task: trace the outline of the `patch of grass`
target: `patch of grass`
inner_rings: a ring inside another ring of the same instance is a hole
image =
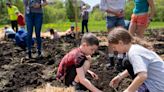
[[[66,30],[73,24],[70,22],[60,22],[58,23],[54,23],[44,24],[43,23],[42,30],[44,33],[48,28],[52,28],[56,30],[61,31],[61,32]]]
[[[68,28],[69,30],[69,28],[72,24],[75,25],[75,23],[69,22],[57,22],[59,23],[55,23],[43,24],[42,29],[43,33],[44,32],[49,28],[52,28],[61,32],[66,31]],[[94,32],[99,32],[106,31],[106,21],[105,20],[99,21],[92,21],[92,20],[88,22],[88,27],[89,31]],[[164,28],[164,22],[151,22],[148,28],[149,29],[153,29]],[[78,22],[78,28],[80,32],[81,29],[81,22]],[[0,28],[4,27],[4,25],[0,25]]]
[[[94,32],[100,32],[108,30],[106,28],[106,21],[105,20],[103,21],[89,21],[88,23],[88,27],[89,31]],[[71,24],[75,24],[70,22],[64,22],[66,23],[62,22],[58,22],[60,23],[55,23],[45,24],[43,25],[42,30],[44,31],[49,28],[53,28],[59,31],[63,31],[67,30],[70,26]],[[149,29],[153,29],[164,28],[164,22],[151,22],[148,28]],[[81,22],[78,22],[78,26],[80,29],[81,31]]]
[[[0,25],[0,28],[3,28],[4,26],[5,25]]]
[[[72,24],[75,25],[75,23],[69,22],[61,22],[57,23],[54,23],[44,24],[42,28],[42,31],[45,31],[49,28],[53,28],[59,31],[65,31],[70,28],[70,27]],[[99,32],[107,30],[106,29],[106,22],[104,21],[89,21],[88,23],[88,27],[89,31],[94,32]],[[78,28],[80,32],[81,29],[81,22],[78,22]]]
[[[149,29],[155,29],[164,28],[164,22],[151,22],[148,28]]]

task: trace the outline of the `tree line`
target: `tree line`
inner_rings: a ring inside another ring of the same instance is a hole
[[[44,23],[52,23],[61,22],[70,21],[74,21],[75,13],[75,8],[72,2],[74,1],[72,0],[66,0],[65,4],[60,0],[54,0],[55,2],[50,4],[44,8]],[[153,21],[160,21],[160,22],[164,21],[164,4],[163,0],[155,0],[156,14],[154,18],[153,17]],[[8,24],[9,22],[8,17],[6,4],[7,0],[3,0],[0,0],[0,24]],[[99,21],[104,20],[106,15],[105,12],[101,11],[99,8],[99,6],[95,6],[93,10],[90,14],[90,20]],[[134,5],[133,1],[131,1],[127,3],[125,11],[125,18],[129,20],[131,20],[130,19]],[[20,10],[23,14],[24,10],[23,0],[9,0],[7,1],[11,1],[13,4],[13,5],[17,6],[19,10]],[[78,4],[77,10],[78,16],[79,19],[80,17],[79,18],[80,13],[80,4]]]

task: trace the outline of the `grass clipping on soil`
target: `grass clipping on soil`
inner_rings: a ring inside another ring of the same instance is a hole
[[[68,88],[64,87],[54,87],[49,84],[47,84],[42,88],[38,88],[31,92],[75,92],[75,91],[74,87],[66,87]]]

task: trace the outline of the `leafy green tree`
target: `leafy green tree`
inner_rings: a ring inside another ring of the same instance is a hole
[[[43,18],[44,16],[43,20],[44,18],[44,23],[52,23],[61,21],[65,21],[66,19],[66,10],[64,6],[63,7],[63,2],[62,2],[58,0],[56,1],[54,2],[56,3],[49,5],[47,5],[44,9],[44,14]]]
[[[125,19],[130,20],[131,18],[131,16],[133,12],[134,5],[134,1],[132,0],[126,3],[125,12]]]
[[[153,19],[155,21],[162,21],[160,22],[164,21],[164,15],[163,17],[164,13],[164,8],[163,4],[164,6],[164,1],[162,0],[157,0],[153,1],[155,2],[156,13]]]
[[[104,14],[106,13],[97,8],[95,8],[90,15],[90,20],[92,20],[99,21],[104,20],[106,15]]]
[[[72,2],[74,1],[72,0],[67,0],[66,2],[65,0],[66,9],[66,13],[68,18],[71,22],[75,21],[75,12],[74,7]]]

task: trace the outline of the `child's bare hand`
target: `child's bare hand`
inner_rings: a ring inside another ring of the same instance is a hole
[[[98,80],[99,78],[97,74],[93,73],[92,76],[95,80]]]
[[[91,76],[96,80],[100,79],[99,78],[98,75],[93,72],[90,72]]]
[[[87,56],[86,57],[88,61],[92,61],[92,57],[89,55]]]
[[[116,16],[119,17],[124,17],[124,12],[125,11],[121,10],[120,11],[115,13]]]
[[[120,80],[119,76],[117,76],[113,78],[110,82],[109,86],[113,87],[114,88],[118,87],[119,82],[120,84]]]

